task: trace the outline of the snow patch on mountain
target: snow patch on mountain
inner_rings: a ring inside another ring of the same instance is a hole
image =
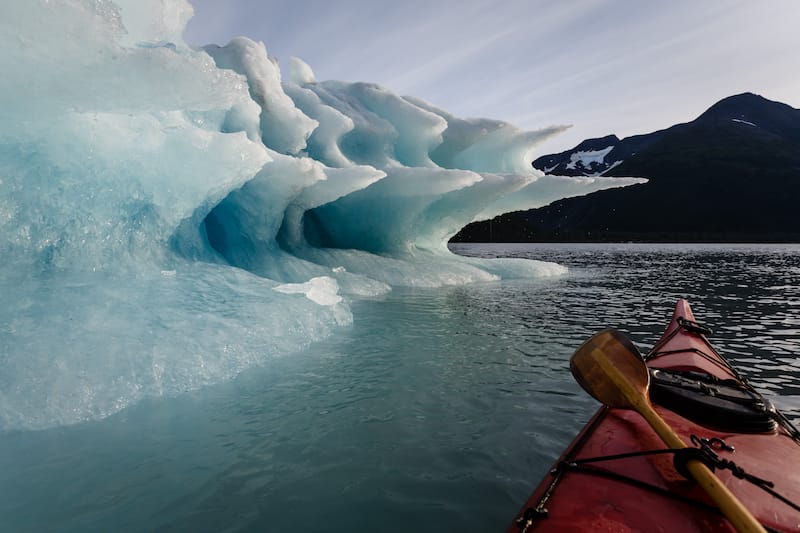
[[[612,145],[601,150],[589,151],[581,151],[571,154],[570,159],[570,163],[568,163],[566,168],[574,170],[578,164],[584,167],[589,167],[593,164],[603,164],[605,156],[615,147]]]
[[[638,138],[633,136],[627,144],[615,135],[608,135],[604,137],[585,140],[571,150],[559,153],[542,156],[533,162],[533,166],[546,174],[579,177],[594,177],[607,176],[609,171],[623,163],[631,154],[632,150],[638,149],[639,145]]]
[[[606,173],[610,171],[624,162],[623,160],[616,160],[611,164],[603,171],[600,173],[596,175],[600,176],[605,175]]]

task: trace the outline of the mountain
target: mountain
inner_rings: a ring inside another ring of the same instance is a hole
[[[619,139],[614,135],[584,141],[571,150],[538,158],[532,164],[547,173],[571,175],[639,176],[649,178],[649,183],[558,201],[541,209],[507,214],[492,221],[473,224],[463,229],[453,240],[473,242],[493,241],[604,241],[625,240],[695,242],[800,242],[800,218],[797,205],[800,200],[800,110],[750,93],[746,93],[722,99],[693,121],[649,134]]]

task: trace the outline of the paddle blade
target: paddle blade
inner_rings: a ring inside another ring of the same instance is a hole
[[[638,402],[647,400],[650,378],[646,365],[639,351],[629,338],[619,331],[608,329],[595,334],[577,350],[570,360],[570,369],[577,382],[592,396],[602,403],[611,407],[627,409],[637,409]]]

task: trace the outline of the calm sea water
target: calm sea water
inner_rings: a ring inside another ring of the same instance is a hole
[[[394,290],[387,298],[354,304],[355,325],[304,353],[277,359],[230,382],[172,398],[149,400],[102,421],[43,431],[0,434],[0,529],[7,531],[470,531],[502,531],[550,464],[597,407],[572,380],[566,364],[575,347],[604,326],[626,330],[644,350],[661,335],[677,298],[688,298],[698,318],[716,332],[711,339],[758,387],[797,421],[800,413],[800,246],[700,245],[453,245],[461,255],[526,257],[555,261],[570,267],[570,274],[558,280],[500,282],[433,290]]]

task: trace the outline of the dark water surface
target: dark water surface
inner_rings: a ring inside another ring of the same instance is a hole
[[[0,529],[4,531],[502,531],[553,460],[596,409],[596,403],[582,392],[569,375],[567,362],[574,349],[591,334],[607,326],[623,329],[644,349],[654,342],[665,327],[677,298],[688,298],[699,320],[716,331],[711,341],[796,421],[800,413],[800,246],[662,245],[453,245],[461,255],[529,257],[559,262],[571,268],[568,276],[554,280],[501,282],[430,290],[395,290],[387,298],[354,303],[355,325],[306,352],[275,360],[230,382],[176,397],[146,401],[105,420],[45,431],[0,433]]]

